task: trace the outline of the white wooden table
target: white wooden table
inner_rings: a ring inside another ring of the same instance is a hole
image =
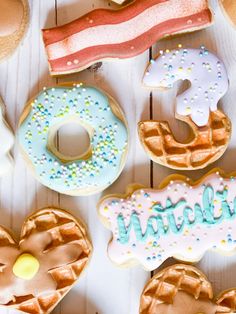
[[[184,139],[186,135],[186,126],[174,118],[174,100],[180,84],[168,92],[156,92],[152,94],[141,86],[141,79],[150,56],[149,50],[134,59],[117,62],[105,62],[97,71],[87,70],[81,73],[58,79],[49,76],[46,58],[40,32],[41,28],[64,24],[97,7],[118,7],[107,0],[31,0],[31,24],[26,38],[12,58],[0,65],[0,93],[5,101],[7,108],[7,117],[12,128],[16,131],[19,118],[26,101],[35,95],[45,86],[50,86],[67,81],[82,81],[99,87],[108,92],[119,101],[125,112],[129,123],[131,138],[131,146],[126,166],[120,178],[105,193],[118,192],[123,193],[126,185],[132,182],[136,182],[149,186],[157,186],[164,177],[175,172],[156,164],[151,163],[145,154],[139,142],[137,134],[137,122],[143,119],[155,118],[168,120],[178,139]],[[96,204],[101,195],[86,197],[72,197],[61,195],[46,188],[37,182],[27,168],[20,154],[16,144],[13,153],[15,160],[15,167],[14,172],[0,180],[0,224],[10,228],[18,235],[25,216],[34,210],[49,206],[53,206],[66,209],[86,222],[93,242],[94,250],[91,262],[86,271],[76,285],[52,313],[73,314],[134,314],[138,312],[140,294],[145,283],[151,274],[138,267],[130,269],[121,269],[113,265],[109,260],[106,254],[106,249],[111,233],[103,227],[98,218],[96,211]],[[176,47],[179,42],[184,46],[198,48],[201,44],[205,45],[223,59],[226,65],[230,79],[230,90],[221,102],[221,106],[231,119],[233,124],[233,133],[229,148],[222,158],[208,169],[186,173],[193,178],[198,178],[214,166],[220,166],[228,172],[236,169],[235,159],[236,153],[236,107],[235,103],[236,91],[236,32],[225,19],[219,8],[217,0],[213,0],[212,4],[216,19],[215,25],[208,29],[200,32],[158,42],[152,49],[153,56],[159,49]],[[212,253],[207,253],[199,264],[201,268],[209,277],[212,282],[216,293],[222,290],[236,285],[236,256],[230,257],[225,257]],[[68,126],[58,135],[58,145],[61,150],[74,153],[78,148],[75,144],[75,139],[79,131],[72,126]],[[17,313],[1,309],[0,313]],[[173,262],[171,258],[165,265]]]

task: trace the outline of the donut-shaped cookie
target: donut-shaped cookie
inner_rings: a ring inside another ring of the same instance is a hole
[[[164,37],[190,31],[195,31],[206,27],[212,24],[212,14],[207,0],[138,0],[118,10],[113,10],[97,9],[86,14],[67,24],[50,29],[43,30],[43,39],[48,59],[50,71],[52,75],[59,75],[81,71],[95,63],[103,60],[118,59],[124,59],[136,56],[142,53],[159,40]]]
[[[148,271],[154,270],[171,257],[187,262],[198,262],[208,250],[213,250],[225,255],[236,254],[236,231],[235,227],[236,217],[236,172],[226,176],[220,169],[215,169],[195,183],[185,177],[176,174],[166,178],[158,189],[145,188],[135,185],[129,186],[126,195],[108,195],[101,200],[98,206],[99,215],[106,227],[112,231],[112,239],[108,246],[108,254],[112,261],[118,265],[131,266],[139,263]]]
[[[82,223],[66,212],[58,209],[48,208],[36,212],[26,219],[22,227],[19,243],[15,241],[10,233],[2,227],[0,227],[0,260],[1,264],[0,281],[0,305],[10,309],[16,309],[24,313],[37,314],[43,314],[50,313],[75,284],[88,262],[92,251],[92,247],[86,230]]]
[[[86,87],[81,84],[74,84],[73,86],[67,87],[58,87],[45,89],[36,97],[28,103],[21,117],[18,135],[23,154],[39,181],[46,186],[58,192],[70,195],[86,195],[96,193],[101,191],[108,187],[112,182],[116,180],[122,170],[125,163],[128,147],[127,143],[128,139],[128,133],[124,116],[117,103],[108,95],[93,87]],[[78,123],[86,129],[90,137],[90,147],[83,155],[72,158],[64,155],[58,152],[54,144],[55,135],[59,128],[69,122]]]
[[[203,168],[214,162],[222,156],[228,145],[231,134],[231,123],[229,119],[221,110],[217,109],[218,102],[228,90],[228,77],[224,64],[213,54],[203,47],[200,49],[184,49],[182,48],[171,51],[162,52],[156,60],[152,60],[145,74],[143,81],[144,85],[150,88],[158,88],[163,89],[172,88],[174,83],[180,80],[187,80],[192,84],[185,92],[177,96],[175,114],[176,118],[188,124],[191,130],[189,138],[184,144],[177,141],[169,126],[168,122],[164,121],[144,121],[140,122],[138,127],[140,140],[146,152],[153,161],[170,168],[182,170],[193,170]]]
[[[0,3],[0,63],[4,59],[10,56],[15,50],[18,46],[24,35],[28,26],[29,20],[29,6],[27,0],[1,0]]]
[[[213,290],[210,282],[202,272],[196,268],[190,265],[177,264],[166,268],[152,277],[146,285],[142,293],[140,303],[140,314],[218,314],[235,313],[236,307],[236,289],[231,289],[223,292],[217,297],[213,299]]]

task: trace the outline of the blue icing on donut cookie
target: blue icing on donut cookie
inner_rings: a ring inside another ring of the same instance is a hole
[[[108,97],[103,93],[95,88],[91,87],[83,87],[81,83],[70,87],[59,87],[48,89],[44,89],[31,103],[31,109],[24,121],[21,124],[19,128],[19,140],[24,152],[33,165],[36,174],[41,183],[59,192],[68,194],[72,191],[87,189],[86,194],[90,194],[102,190],[111,184],[118,176],[121,170],[123,160],[127,148],[128,132],[124,123],[118,118],[114,114],[111,109]],[[60,158],[52,153],[47,147],[49,136],[49,131],[57,127],[71,118],[85,127],[88,131],[90,135],[91,155],[86,159],[81,159],[67,162],[63,162]]]

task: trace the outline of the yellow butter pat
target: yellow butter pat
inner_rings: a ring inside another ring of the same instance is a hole
[[[36,275],[39,269],[39,265],[40,266],[38,261],[35,257],[30,254],[26,253],[24,253],[18,257],[13,267],[13,272],[15,276],[21,278],[21,279],[30,280]]]

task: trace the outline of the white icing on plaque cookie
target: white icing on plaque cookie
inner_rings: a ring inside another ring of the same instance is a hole
[[[0,176],[3,176],[13,169],[13,160],[10,154],[10,150],[12,149],[14,142],[14,136],[10,129],[9,128],[4,118],[4,106],[0,97],[0,143],[1,141],[0,150]]]
[[[210,111],[216,111],[218,102],[224,95],[227,91],[229,86],[226,69],[222,61],[216,56],[208,51],[205,47],[201,47],[201,49],[185,49],[181,48],[169,51],[170,50],[161,51],[159,56],[156,60],[152,60],[145,73],[143,80],[144,85],[151,88],[172,88],[174,83],[180,80],[186,80],[190,81],[191,85],[185,92],[177,96],[176,101],[176,113],[181,116],[190,116],[194,123],[200,127],[207,125]]]
[[[200,183],[194,184],[184,177],[179,177],[173,180],[167,179],[168,184],[159,189],[139,189],[124,197],[110,196],[102,199],[98,207],[100,217],[107,227],[112,231],[113,237],[108,247],[108,254],[112,261],[119,265],[136,262],[141,264],[147,270],[153,270],[159,267],[168,257],[175,257],[184,261],[196,262],[209,250],[216,250],[227,254],[236,252],[236,180],[235,174],[226,177],[216,169],[203,178]]]

